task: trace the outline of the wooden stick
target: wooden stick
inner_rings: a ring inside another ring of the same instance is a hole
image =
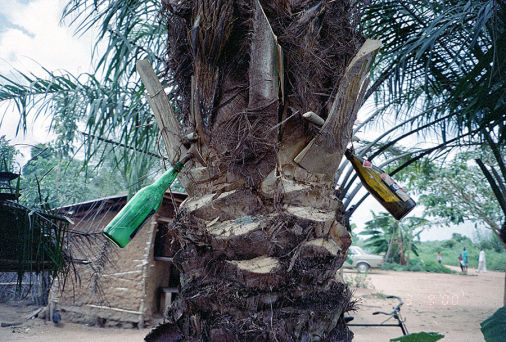
[[[324,119],[319,116],[315,113],[311,111],[310,111],[308,112],[307,112],[302,115],[304,119],[305,119],[311,122],[320,127],[324,125],[325,121]]]
[[[361,104],[368,82],[368,73],[373,60],[381,45],[380,41],[368,39],[363,45],[347,67],[345,74],[341,81],[330,111],[327,119],[321,129],[320,133],[308,143],[304,149],[295,157],[294,161],[309,172],[316,174],[321,174],[331,181],[344,153],[346,146],[352,137],[352,127],[356,118],[356,114]]]
[[[139,60],[136,64],[137,70],[148,93],[147,99],[153,112],[158,125],[165,145],[170,163],[175,163],[186,151],[183,145],[180,137],[181,133],[177,118],[170,104],[167,96],[159,80],[150,64],[147,60]]]

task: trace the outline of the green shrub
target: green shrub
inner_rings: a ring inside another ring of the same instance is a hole
[[[402,271],[407,271],[407,266],[400,265],[395,263],[383,263],[382,268],[384,270]]]
[[[506,337],[506,306],[499,309],[490,317],[481,323],[481,330],[483,334],[486,341],[490,342],[494,342],[505,341]]]
[[[357,273],[353,274],[349,274],[351,275],[346,274],[344,275],[344,279],[347,284],[352,287],[361,288],[373,288],[372,284],[371,283],[370,278],[367,273]]]
[[[485,250],[492,250],[496,252],[497,253],[501,253],[505,252],[505,248],[501,241],[499,239],[495,234],[491,234],[488,238],[484,238],[480,243],[480,247],[484,249]]]
[[[382,269],[385,270],[401,271],[420,272],[445,273],[456,273],[456,272],[446,267],[442,264],[440,264],[436,261],[431,260],[426,262],[420,259],[412,259],[407,267],[405,266],[393,263],[385,263],[382,265]]]
[[[440,273],[456,273],[456,271],[454,271],[441,264],[436,261],[432,260],[425,262],[425,271],[427,272]]]
[[[426,271],[424,263],[421,260],[417,259],[413,259],[415,260],[410,260],[410,262],[407,268],[409,272],[422,272]]]
[[[446,248],[450,248],[450,249],[454,247],[456,244],[457,243],[453,240],[447,240],[442,243],[442,247]]]
[[[452,239],[462,244],[466,244],[471,245],[473,244],[471,239],[469,237],[462,235],[458,233],[453,233],[452,235]]]
[[[434,342],[444,338],[444,335],[434,332],[417,332],[419,333],[414,333],[399,337],[398,338],[390,339],[390,342]]]
[[[478,265],[478,256],[481,243],[472,243],[468,238],[457,235],[457,239],[462,242],[458,242],[454,239],[445,241],[433,241],[417,242],[417,248],[420,259],[427,263],[437,263],[437,255],[438,251],[441,251],[442,257],[442,263],[446,265],[459,266],[458,256],[462,251],[465,246],[468,252],[469,268],[476,268]],[[489,241],[485,241],[485,246],[493,247],[489,249],[484,248],[486,255],[486,265],[488,270],[495,271],[505,271],[506,261],[506,251],[500,242],[501,245],[497,245],[497,241],[491,238]],[[452,248],[448,247],[452,244]]]
[[[506,271],[506,253],[504,252],[501,253],[493,252],[489,250],[485,250],[486,256],[486,265],[488,270],[497,271]]]

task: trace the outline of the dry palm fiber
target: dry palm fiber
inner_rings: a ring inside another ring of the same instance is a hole
[[[296,165],[293,159],[318,132],[318,128],[302,119],[302,114],[311,110],[326,119],[346,68],[363,41],[354,22],[356,8],[354,1],[172,1],[166,0],[163,13],[169,31],[167,60],[168,74],[176,84],[174,99],[183,123],[184,133],[197,132],[199,136],[197,144],[207,164],[204,168],[198,165],[188,171],[192,188],[174,224],[168,227],[168,233],[174,237],[174,263],[181,273],[181,293],[168,312],[169,324],[164,327],[172,340],[232,341],[239,340],[274,341],[308,340],[347,341],[352,337],[342,321],[342,313],[351,308],[349,291],[336,275],[344,260],[351,238],[342,225],[342,205],[334,197],[331,182]],[[151,336],[164,334],[163,327]]]
[[[250,163],[264,158],[269,162],[265,169],[272,168],[274,161],[273,155],[278,147],[279,134],[275,126],[289,117],[316,134],[317,130],[302,119],[301,115],[310,110],[322,117],[326,118],[340,81],[348,64],[363,41],[357,30],[355,1],[260,1],[283,51],[285,75],[285,106],[279,109],[276,105],[257,108],[248,108],[248,88],[254,86],[248,83],[248,69],[252,30],[251,16],[253,1],[232,1],[228,0],[212,1],[167,1],[162,12],[169,31],[167,42],[167,71],[176,83],[175,96],[185,130],[195,131],[191,105],[191,79],[193,75],[197,90],[195,115],[201,115],[205,132],[209,137],[212,154],[218,168],[232,169],[256,179]]]

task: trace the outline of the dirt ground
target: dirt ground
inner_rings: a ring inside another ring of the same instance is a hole
[[[51,322],[36,318],[30,320],[26,320],[20,325],[5,327],[0,327],[0,341],[4,342],[17,341],[46,342],[65,342],[69,341],[74,342],[131,342],[144,341],[144,337],[150,332],[151,328],[140,329],[102,328],[97,327],[65,322],[64,316],[57,327]],[[35,309],[35,307],[19,306],[8,306],[4,304],[0,304],[0,322],[16,322],[22,321],[22,317]]]
[[[366,323],[381,322],[381,317],[371,315],[375,311],[389,311],[397,303],[392,299],[386,299],[385,295],[397,295],[406,302],[401,311],[405,318],[409,332],[435,331],[445,335],[444,341],[484,341],[479,324],[502,305],[504,286],[504,272],[487,272],[477,276],[474,269],[470,269],[468,275],[401,272],[374,270],[365,277],[350,270],[345,271],[344,278],[367,288],[353,287],[358,309],[353,315],[356,323]],[[39,319],[25,320],[21,319],[36,308],[34,307],[0,305],[0,323],[22,323],[16,326],[0,327],[0,341],[26,341],[57,342],[61,341],[84,342],[90,341],[95,342],[116,341],[125,342],[142,341],[150,329],[126,329],[93,327],[65,322],[65,316],[59,327]],[[400,328],[377,328],[352,327],[356,342],[385,341],[401,335]]]
[[[355,296],[358,300],[358,311],[352,314],[356,323],[380,323],[387,316],[379,315],[373,316],[371,312],[378,311],[390,312],[397,303],[396,299],[385,299],[383,295],[395,295],[401,297],[405,303],[402,307],[401,314],[406,318],[406,325],[410,333],[425,331],[434,331],[446,336],[441,341],[475,342],[485,340],[480,330],[480,323],[491,315],[503,305],[504,285],[504,272],[490,272],[477,274],[474,269],[469,269],[468,275],[409,272],[379,271],[373,270],[365,280],[365,284],[370,288],[355,288]],[[381,328],[357,327],[350,327],[355,334],[354,342],[385,341],[402,335],[400,328],[394,327]],[[356,274],[349,271],[344,273],[346,279],[356,279]]]

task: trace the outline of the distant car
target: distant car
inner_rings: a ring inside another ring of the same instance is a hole
[[[352,267],[357,269],[361,273],[367,272],[371,268],[377,268],[381,267],[381,266],[384,261],[382,256],[371,254],[365,251],[361,248],[357,246],[350,246],[348,252],[349,257],[352,261],[351,265],[347,260],[345,266],[346,267]]]

